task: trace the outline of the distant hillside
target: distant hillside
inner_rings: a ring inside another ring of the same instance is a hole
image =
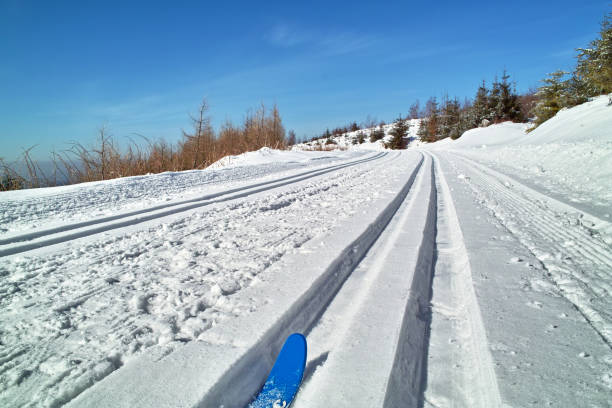
[[[354,131],[348,132],[337,136],[323,137],[310,141],[297,144],[292,148],[295,150],[337,150],[335,149],[348,150],[360,149],[369,150],[385,150],[384,142],[388,142],[391,137],[389,133],[393,127],[393,123],[382,126],[382,130],[384,134],[383,138],[374,142],[370,141],[371,133],[381,129],[381,126]],[[409,147],[415,147],[422,143],[418,137],[418,131],[421,123],[421,119],[410,119],[405,121],[409,124],[408,136],[405,138]]]

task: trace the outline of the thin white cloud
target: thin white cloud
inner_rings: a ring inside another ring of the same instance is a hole
[[[304,29],[296,25],[287,23],[279,23],[274,26],[264,35],[264,39],[269,43],[275,46],[285,48],[295,48],[300,47],[311,51],[315,51],[325,56],[347,54],[361,51],[365,49],[373,46],[377,43],[378,39],[370,35],[359,34],[351,32],[317,32],[310,30]]]
[[[264,35],[264,39],[273,45],[286,48],[292,47],[312,41],[307,34],[303,31],[298,30],[295,26],[285,23],[281,23],[274,26],[269,32]]]

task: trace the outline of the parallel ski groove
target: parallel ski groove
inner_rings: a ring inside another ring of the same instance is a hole
[[[407,378],[398,378],[398,373],[392,369],[398,360],[407,361],[414,365],[421,361],[426,340],[417,346],[409,339],[401,336],[399,328],[406,314],[404,310],[411,297],[424,297],[419,293],[411,293],[410,288],[420,276],[415,277],[415,270],[431,270],[431,262],[433,237],[430,236],[434,203],[429,202],[433,186],[430,159],[426,158],[412,188],[394,217],[344,284],[308,337],[313,343],[313,352],[309,365],[312,378],[305,380],[304,388],[296,403],[296,407],[348,406],[355,407],[383,406],[392,375],[403,390],[409,390],[408,395],[402,391],[395,401],[402,406],[411,406],[410,402],[417,399],[420,391],[421,378],[417,376],[414,381]],[[353,385],[359,384],[364,376],[368,376],[369,387],[357,388]],[[410,350],[397,353],[398,343],[410,344]],[[410,327],[422,338],[426,338],[424,327]],[[380,338],[380,332],[388,333],[384,338]],[[381,303],[377,303],[377,299],[386,299]]]
[[[251,371],[256,367],[266,374],[273,362],[273,357],[266,361],[262,361],[262,356],[274,356],[282,346],[284,339],[283,333],[294,332],[308,333],[320,318],[343,284],[392,219],[412,187],[416,177],[424,162],[424,156],[420,160],[401,190],[376,219],[360,236],[342,251],[306,293],[293,303],[292,307],[262,336],[261,340],[242,356],[218,381],[206,394],[196,406],[202,407],[217,406],[245,406],[262,385],[254,386],[244,373]],[[243,389],[242,401],[229,400],[225,389]]]
[[[430,179],[424,182],[430,183],[430,188],[425,225],[410,288],[410,292],[399,331],[399,340],[396,346],[394,362],[389,377],[383,406],[387,408],[404,407],[415,407],[423,405],[427,374],[427,361],[431,320],[431,310],[430,305],[435,261],[437,254],[435,243],[437,234],[437,195],[435,167],[432,158],[428,157],[430,164]]]
[[[438,308],[441,303],[449,308],[442,313],[446,316],[443,324],[451,325],[451,338],[455,339],[456,344],[446,344],[444,351],[436,350],[438,354],[443,353],[450,353],[453,358],[444,365],[452,369],[445,373],[445,379],[437,378],[431,387],[445,387],[439,393],[446,396],[460,406],[485,408],[503,406],[482,317],[472,280],[472,273],[467,249],[448,183],[440,165],[440,159],[432,154],[435,162],[438,192],[437,249],[438,256],[436,260],[435,271],[440,289],[445,288],[449,293],[435,295],[433,300]]]
[[[133,235],[120,232],[112,238],[103,237],[90,243],[86,242],[77,252],[69,248],[59,248],[55,253],[31,254],[32,264],[47,259],[63,269],[58,274],[56,269],[38,270],[34,273],[25,275],[19,281],[20,293],[29,292],[27,286],[40,286],[28,280],[43,282],[48,278],[60,279],[68,285],[59,284],[55,287],[67,289],[34,297],[44,299],[45,304],[36,305],[40,313],[31,320],[35,323],[70,317],[88,307],[82,303],[116,303],[117,293],[108,297],[104,293],[112,292],[121,284],[115,284],[116,268],[108,269],[109,275],[96,275],[91,279],[83,279],[92,269],[96,270],[100,264],[109,265],[121,259],[122,255],[140,253],[141,264],[154,265],[158,259],[158,250],[165,250],[157,240],[135,240]],[[251,221],[257,219],[267,204],[297,199],[297,203],[317,200],[317,195],[335,196],[334,189],[361,189],[362,180],[371,179],[370,175],[378,173],[381,166],[397,162],[400,156],[390,154],[386,159],[374,161],[329,174],[324,178],[308,180],[269,192],[262,192],[255,196],[221,205],[208,210],[191,214],[180,214],[176,219],[164,220],[164,224],[152,223],[139,233],[145,235],[164,231],[161,242],[182,242],[187,235],[207,235],[198,233],[207,226],[222,224],[227,219],[237,220],[242,216]],[[126,313],[106,322],[112,326],[105,333],[112,333],[113,340],[133,341],[134,335],[126,335],[128,328],[133,334],[151,325],[151,319],[142,317],[142,311],[127,305]],[[262,248],[271,248],[279,235],[270,233],[283,228],[273,222],[264,230],[260,230],[261,242],[255,246]],[[46,358],[54,354],[59,355],[63,345],[61,336],[56,343],[40,341],[32,350],[50,350],[54,353],[38,353]],[[33,352],[28,352],[20,361],[14,372],[23,371],[41,363]],[[90,388],[103,378],[99,375],[95,381],[82,381]],[[151,291],[160,296],[164,295],[164,289],[159,286]],[[97,351],[101,349],[95,344],[89,349],[98,359]],[[85,252],[90,261],[85,264],[78,260]],[[310,241],[317,228],[303,235]],[[410,170],[416,165],[418,157],[412,156]],[[95,318],[97,312],[90,309],[92,313],[87,314],[88,318]],[[44,395],[48,390],[41,387],[36,391]],[[163,312],[145,311],[160,317]],[[207,215],[206,221],[201,223],[200,215]],[[67,262],[67,258],[75,259],[76,264]],[[0,295],[0,304],[8,298]],[[55,393],[49,400],[58,401]],[[216,318],[217,312],[211,312],[211,317]],[[17,403],[18,399],[13,402],[7,402],[9,406]],[[82,279],[83,285],[73,284]],[[69,396],[74,399],[79,394],[75,393]],[[79,388],[79,392],[85,391],[89,388]],[[243,249],[248,251],[250,242]],[[271,263],[279,258],[270,258]],[[219,310],[219,314],[230,313]],[[105,339],[104,343],[110,343],[110,339]],[[64,404],[69,401],[61,397]],[[133,264],[129,257],[127,264]],[[287,248],[278,250],[283,253]],[[15,261],[7,258],[8,263]],[[242,285],[239,290],[248,287]],[[401,180],[406,180],[408,173]],[[201,241],[199,236],[194,241]],[[186,338],[186,342],[194,339]]]
[[[378,160],[387,155],[387,153],[380,153],[371,157],[325,168],[301,173],[300,174],[279,179],[255,184],[208,195],[198,198],[170,204],[166,204],[114,216],[101,218],[65,226],[34,232],[0,240],[0,245],[9,245],[14,243],[34,240],[60,234],[60,236],[40,240],[21,245],[11,246],[0,250],[0,257],[6,256],[56,244],[144,222],[208,205],[232,200],[253,194],[269,190],[323,175],[335,171],[371,161]],[[108,223],[125,218],[125,220],[92,228],[85,228],[92,225]],[[87,229],[79,231],[82,227]],[[141,214],[153,213],[146,215]]]
[[[521,195],[514,193],[495,177],[482,172],[482,166],[477,166],[461,156],[460,160],[466,165],[472,168],[471,176],[479,183],[477,188],[470,182],[470,187],[475,191],[485,188],[490,190],[497,200],[503,198],[505,207],[527,219],[537,227],[530,230],[532,234],[536,234],[535,242],[546,242],[558,253],[566,254],[572,262],[577,261],[582,263],[588,260],[588,265],[579,264],[579,268],[571,268],[563,265],[559,262],[555,262],[554,271],[550,270],[547,277],[559,290],[559,294],[566,298],[584,317],[589,324],[608,346],[612,349],[612,334],[604,322],[608,320],[601,315],[608,315],[605,304],[598,309],[591,306],[594,299],[599,299],[603,303],[609,296],[611,289],[606,283],[612,268],[612,256],[609,254],[607,244],[593,237],[584,230],[573,228],[563,228],[559,225],[559,220],[546,210],[536,211],[532,210],[534,203]],[[540,252],[531,241],[522,236],[518,236],[519,241],[529,249],[542,263],[545,268],[549,270],[547,255]],[[580,296],[566,289],[564,279],[577,283],[585,294]],[[517,235],[511,226],[505,219],[501,222],[512,234]],[[605,265],[605,269],[594,267],[593,258]],[[571,240],[577,244],[571,246],[559,244]],[[592,274],[590,280],[585,270]],[[481,169],[479,173],[475,168]]]

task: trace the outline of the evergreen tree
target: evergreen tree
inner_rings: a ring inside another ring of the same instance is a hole
[[[583,83],[576,88],[585,94],[575,96],[584,98],[612,92],[612,12],[605,17],[601,24],[600,37],[590,43],[590,47],[585,49],[578,49],[579,53],[577,57],[576,77],[577,81]]]
[[[543,79],[544,85],[538,89],[537,93],[538,101],[534,109],[536,117],[535,125],[538,126],[556,114],[559,110],[567,105],[567,82],[563,79],[568,72],[562,71],[557,71],[549,74],[549,78]]]
[[[437,140],[437,136],[439,120],[439,116],[438,105],[435,97],[431,97],[426,103],[425,110],[425,118],[421,120],[418,132],[417,131],[418,136],[422,141],[429,142],[434,142]]]
[[[428,129],[427,132],[429,137],[429,141],[433,142],[437,140],[437,136],[439,121],[439,117],[438,104],[435,96],[428,101],[427,106],[428,118],[427,125]]]
[[[451,134],[458,138],[460,134],[458,136],[460,117],[460,105],[458,99],[450,100],[445,97],[442,108],[438,128],[438,138],[441,139],[452,136]]]
[[[500,114],[498,119],[505,120],[509,118],[511,114],[513,101],[512,98],[511,86],[509,82],[508,83],[509,76],[505,70],[504,71],[502,77],[502,81],[499,83],[500,95],[498,102],[499,107],[498,108],[499,114]]]
[[[374,129],[372,130],[370,134],[370,142],[375,142],[384,138],[385,134],[385,133],[382,126],[381,126]]]
[[[431,138],[429,134],[428,118],[424,118],[420,120],[419,127],[417,132],[417,136],[420,140],[425,141],[430,141]]]
[[[499,106],[497,110],[499,113],[498,121],[504,121],[508,120],[513,121],[522,121],[520,104],[518,96],[508,80],[510,77],[505,70],[502,77],[502,82],[499,83],[500,97],[498,102]]]
[[[468,115],[468,121],[471,127],[479,127],[484,119],[488,119],[488,106],[489,92],[487,88],[484,79],[482,85],[478,88],[475,99],[469,114]]]
[[[495,122],[500,118],[502,113],[501,97],[501,88],[499,83],[496,77],[492,85],[492,88],[489,94],[487,107],[488,107],[487,115],[487,119],[493,122]]]
[[[409,129],[409,125],[406,120],[401,117],[401,114],[398,119],[394,123],[394,125],[389,133],[393,137],[387,144],[386,142],[386,147],[392,149],[400,149],[404,148],[404,138],[407,134]]]

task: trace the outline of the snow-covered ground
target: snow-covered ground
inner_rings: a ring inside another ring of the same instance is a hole
[[[389,142],[393,137],[389,134],[395,125],[392,123],[371,128],[348,132],[340,135],[331,136],[328,138],[323,138],[297,144],[293,148],[294,151],[342,150],[385,150],[384,143]],[[417,147],[421,145],[421,140],[417,137],[421,121],[420,119],[407,119],[408,130],[405,139],[409,147]],[[384,137],[382,139],[372,142],[369,137],[374,129],[382,129],[384,133]],[[363,143],[358,143],[361,135]]]
[[[207,170],[154,175],[57,188],[0,193],[0,406],[244,407],[262,385],[285,338],[296,330],[307,335],[309,354],[304,382],[295,402],[296,407],[351,406],[495,407],[500,406],[609,406],[612,389],[612,253],[610,242],[612,108],[603,97],[563,112],[528,135],[523,125],[503,124],[470,131],[457,141],[448,140],[403,151],[386,151],[376,144],[353,145],[350,134],[335,142],[347,151],[276,151],[267,149],[225,159]]]

